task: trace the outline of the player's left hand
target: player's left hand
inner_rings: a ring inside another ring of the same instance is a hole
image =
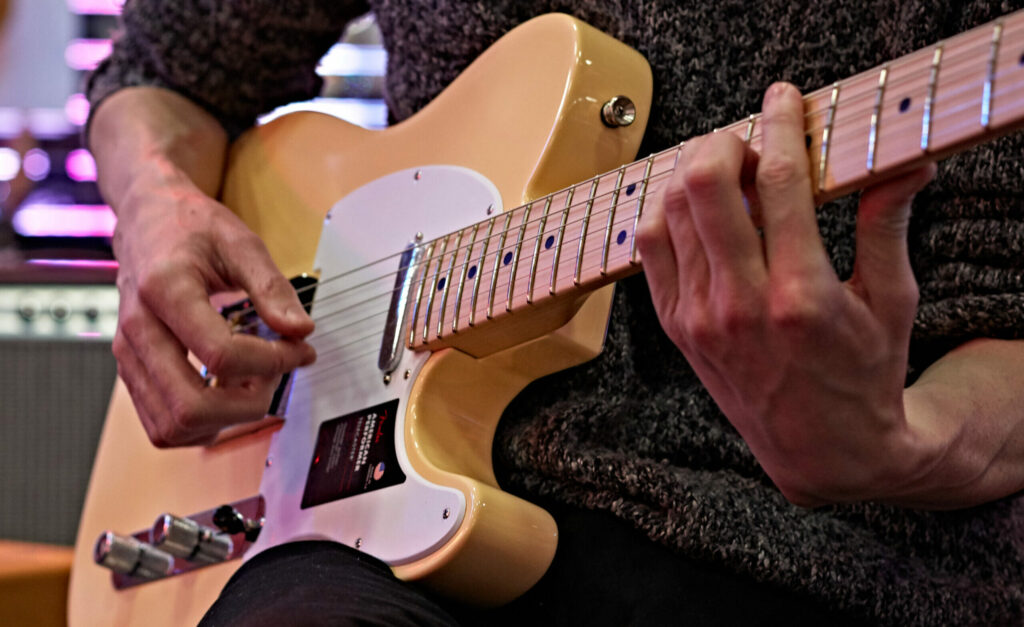
[[[863,192],[857,219],[855,269],[850,280],[840,281],[828,258],[817,225],[805,136],[803,100],[795,87],[779,83],[769,89],[763,102],[762,149],[759,155],[731,133],[716,133],[689,142],[683,149],[676,172],[643,220],[637,238],[660,322],[774,482],[791,502],[809,507],[827,502],[893,498],[920,474],[934,454],[906,421],[903,399],[909,339],[919,291],[909,261],[906,237],[912,197],[935,176],[932,164]],[[763,219],[763,238],[750,217],[745,200]]]

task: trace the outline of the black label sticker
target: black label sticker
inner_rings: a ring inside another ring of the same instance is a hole
[[[394,435],[398,404],[396,400],[323,422],[320,427],[301,504],[302,509],[402,483],[406,478],[397,461]]]

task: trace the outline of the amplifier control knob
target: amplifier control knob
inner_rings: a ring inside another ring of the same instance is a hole
[[[39,309],[37,303],[31,300],[25,300],[18,304],[17,311],[18,315],[26,322],[31,321],[36,317]]]
[[[63,301],[55,301],[50,306],[49,311],[53,319],[58,322],[64,322],[71,316],[71,310],[67,303]]]
[[[174,558],[170,555],[130,536],[121,536],[106,530],[99,536],[94,549],[94,559],[96,563],[118,573],[146,579],[158,579],[169,575],[173,570]]]
[[[151,541],[154,546],[171,554],[193,562],[206,563],[216,563],[226,560],[231,554],[234,548],[231,538],[215,529],[203,526],[190,519],[167,514],[163,514],[157,518],[151,531]]]

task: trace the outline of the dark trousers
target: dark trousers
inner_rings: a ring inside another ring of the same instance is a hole
[[[551,568],[536,586],[519,599],[502,608],[479,610],[434,597],[416,586],[396,580],[384,563],[347,547],[329,542],[300,542],[279,546],[254,557],[236,573],[201,623],[203,627],[247,626],[338,626],[543,625],[779,625],[851,625],[864,623],[825,609],[812,600],[700,562],[680,558],[608,514],[545,503],[560,525],[560,544]]]

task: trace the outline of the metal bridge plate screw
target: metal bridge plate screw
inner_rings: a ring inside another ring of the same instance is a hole
[[[411,374],[411,370],[406,369],[403,376],[406,380],[410,378]]]
[[[357,538],[354,544],[355,548],[360,549],[363,543],[363,542],[362,538]]]
[[[614,128],[627,126],[633,123],[636,117],[636,108],[634,104],[628,97],[619,95],[612,98],[603,105],[601,109],[601,117],[604,124],[609,127]]]
[[[265,461],[265,467],[271,467],[273,463],[273,458],[269,456],[268,456]]]
[[[386,373],[383,377],[383,383],[386,385],[390,384],[391,380],[391,375]]]

